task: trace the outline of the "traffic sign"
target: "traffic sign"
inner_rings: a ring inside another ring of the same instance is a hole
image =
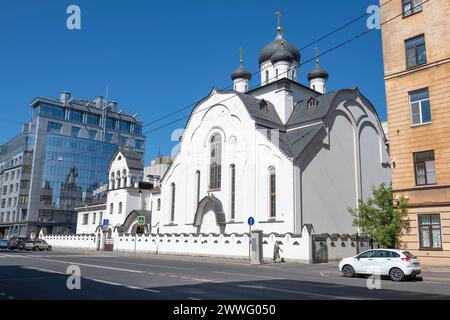
[[[137,225],[145,225],[145,216],[137,216]]]
[[[253,226],[255,223],[255,219],[253,217],[249,217],[248,220],[248,224],[249,226]]]
[[[103,225],[109,225],[109,219],[104,219],[103,221]]]

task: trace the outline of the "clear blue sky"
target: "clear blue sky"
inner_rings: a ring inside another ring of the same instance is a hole
[[[282,22],[287,40],[300,48],[364,12],[370,4],[378,4],[377,0],[318,1],[282,0],[263,1],[257,0],[193,0],[167,1],[57,0],[2,1],[0,8],[0,144],[4,143],[20,131],[20,124],[31,118],[30,101],[37,96],[58,97],[60,91],[68,90],[76,97],[91,99],[104,94],[108,85],[111,100],[115,100],[129,112],[139,112],[139,117],[146,123],[198,100],[208,94],[212,86],[225,87],[231,84],[230,72],[238,66],[239,56],[238,47],[245,47],[246,65],[253,73],[257,70],[258,51],[275,37],[276,29],[275,11],[279,10],[283,13]],[[386,118],[380,29],[375,31],[321,58],[321,64],[330,72],[329,91],[357,86],[375,105],[382,120]],[[170,141],[172,131],[177,128],[184,128],[184,120],[148,135],[146,150],[146,163],[158,154],[159,147],[162,154],[169,154],[175,143]],[[324,51],[366,30],[366,21],[363,19],[316,45]],[[70,32],[66,27],[66,9],[71,3],[81,6],[82,30]],[[301,67],[299,81],[306,85],[306,75],[313,66],[312,62]],[[186,111],[156,124],[145,127],[145,131],[188,114],[190,110]],[[302,52],[303,61],[315,56],[313,46]],[[259,81],[255,76],[250,85],[256,85]]]

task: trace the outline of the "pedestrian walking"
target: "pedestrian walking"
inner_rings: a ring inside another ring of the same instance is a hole
[[[274,263],[276,263],[278,259],[282,258],[281,257],[280,255],[280,251],[283,252],[283,251],[280,246],[281,245],[281,241],[276,241],[274,246],[273,259]],[[281,259],[280,262],[281,264]]]

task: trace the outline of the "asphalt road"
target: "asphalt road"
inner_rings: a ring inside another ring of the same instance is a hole
[[[336,264],[310,265],[295,263],[275,264],[271,263],[255,266],[249,265],[247,261],[241,260],[181,256],[153,255],[138,255],[101,252],[89,252],[60,249],[52,252],[0,251],[0,300],[43,299],[126,299],[235,300],[281,300],[288,299],[309,300],[324,299],[328,300],[407,299],[450,299],[450,274],[443,272],[423,272],[423,280],[413,281],[393,282],[387,279],[381,279],[381,290],[368,290],[366,278],[344,278],[338,273]],[[67,268],[72,265],[79,266],[81,273],[81,289],[69,290],[67,286],[68,277]]]

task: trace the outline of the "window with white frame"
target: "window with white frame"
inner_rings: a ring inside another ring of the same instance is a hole
[[[418,217],[419,235],[420,249],[442,250],[441,224],[441,220],[439,214],[419,214]]]
[[[411,119],[412,125],[420,125],[424,124],[431,123],[431,116],[430,103],[429,92],[428,88],[424,88],[426,89],[422,89],[410,92],[409,95],[411,114]]]
[[[89,217],[88,213],[84,214],[83,215],[83,219],[82,223],[83,225],[87,225],[88,223],[88,215]]]

